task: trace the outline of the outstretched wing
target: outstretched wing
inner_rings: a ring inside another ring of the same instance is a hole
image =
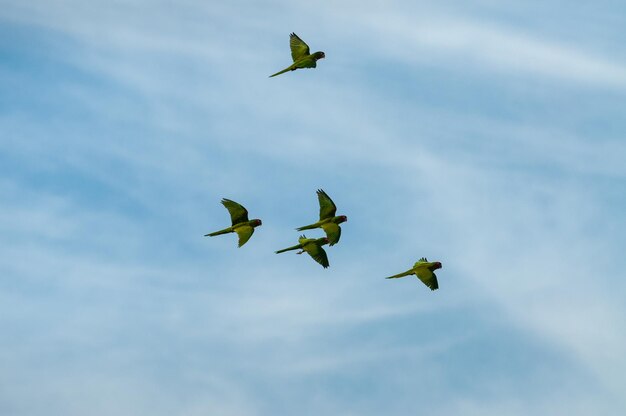
[[[413,270],[408,270],[408,271],[391,276],[385,278],[388,279],[399,278],[411,275],[412,273],[413,275]]]
[[[317,192],[320,208],[320,220],[327,218],[331,218],[335,216],[337,210],[336,206],[329,196],[320,188]]]
[[[331,222],[332,223],[324,223],[321,227],[325,232],[328,239],[329,247],[335,244],[339,241],[341,234],[341,229],[339,225]]]
[[[317,262],[325,268],[329,267],[329,262],[325,250],[317,243],[310,243],[305,245],[304,245],[303,249]]]
[[[428,287],[432,290],[438,289],[438,282],[435,274],[429,270],[425,267],[420,267],[415,270],[417,277]]]
[[[228,210],[231,217],[232,225],[238,224],[242,222],[248,222],[248,212],[243,206],[236,202],[225,198],[220,202],[226,207],[227,211]]]
[[[299,59],[305,56],[310,55],[310,50],[308,45],[294,33],[290,33],[290,46],[292,58],[294,62]]]
[[[250,226],[241,226],[236,228],[236,234],[237,232],[239,238],[238,247],[242,246],[249,240],[252,235],[254,231],[254,227]]]

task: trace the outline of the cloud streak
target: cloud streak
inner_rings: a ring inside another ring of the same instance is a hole
[[[1,329],[0,409],[16,414],[204,414],[407,414],[419,409],[434,414],[588,414],[590,409],[620,415],[624,340],[622,293],[623,199],[617,191],[624,182],[622,123],[615,105],[624,93],[624,64],[592,47],[576,47],[526,26],[449,9],[421,4],[417,14],[405,3],[331,6],[273,2],[268,9],[186,2],[173,9],[164,3],[128,5],[31,2],[2,7],[2,17],[31,49],[2,44],[11,58],[1,82],[19,77],[27,81],[14,106],[0,116],[0,129],[10,134],[0,141],[0,245]],[[318,215],[314,190],[322,186],[349,217],[340,245],[329,250],[331,269],[325,272],[307,257],[272,254],[298,237],[292,229]],[[293,29],[309,34],[311,47],[326,50],[330,58],[316,69],[269,80],[265,78],[287,54],[287,34]],[[208,240],[201,235],[229,221],[219,198],[240,200],[265,222],[247,246],[236,250],[233,235]],[[430,293],[414,278],[390,283],[382,277],[405,269],[421,255],[442,261],[439,292]],[[19,72],[20,65],[33,59],[42,64]]]

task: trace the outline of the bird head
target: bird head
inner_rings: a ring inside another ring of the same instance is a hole
[[[333,217],[332,222],[336,223],[334,224],[339,224],[347,221],[347,217],[343,215],[341,216],[339,216]]]
[[[259,219],[254,219],[253,221],[253,225],[254,227],[262,225],[262,221]]]
[[[329,243],[329,239],[327,237],[323,237],[322,239],[321,237],[322,242],[322,246],[323,244],[327,244]]]
[[[442,264],[439,262],[434,262],[433,264],[433,268],[434,270],[442,268]]]
[[[316,52],[312,55],[315,60],[324,59],[325,57],[325,53],[320,51]]]

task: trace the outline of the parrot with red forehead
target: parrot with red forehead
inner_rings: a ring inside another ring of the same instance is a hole
[[[289,71],[293,71],[297,69],[306,68],[316,68],[316,62],[320,59],[325,58],[325,53],[320,51],[311,54],[308,45],[294,33],[290,33],[290,46],[293,64],[286,68],[270,76],[273,77]]]
[[[388,277],[385,279],[390,279],[399,278],[407,276],[414,274],[428,287],[432,290],[438,289],[438,282],[434,270],[442,268],[442,264],[439,262],[430,262],[423,256],[419,261],[414,264],[413,268],[405,272]]]
[[[347,221],[347,217],[343,215],[339,216],[336,216],[337,207],[330,197],[320,188],[317,192],[318,199],[320,207],[319,221],[315,223],[297,228],[296,230],[299,231],[318,228],[322,228],[326,234],[330,246],[332,246],[339,241],[341,234],[341,229],[339,224]]]
[[[325,268],[329,267],[329,263],[326,252],[322,247],[323,245],[328,244],[328,238],[325,237],[317,239],[308,239],[305,235],[301,235],[298,240],[300,244],[280,250],[274,252],[277,254],[292,250],[300,249],[301,251],[297,252],[297,254],[301,254],[305,252],[309,254],[314,260],[320,264]]]
[[[224,198],[221,202],[229,212],[231,219],[232,226],[212,233],[205,234],[205,236],[215,236],[235,232],[238,236],[238,247],[242,246],[249,240],[253,233],[255,227],[262,225],[262,221],[259,219],[248,220],[248,211],[240,204],[234,201]]]

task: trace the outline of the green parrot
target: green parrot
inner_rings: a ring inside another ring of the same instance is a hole
[[[237,233],[239,238],[238,247],[242,246],[249,240],[253,233],[255,227],[262,225],[262,221],[259,219],[248,220],[248,211],[240,204],[234,201],[224,198],[221,202],[229,212],[230,216],[231,216],[232,226],[216,232],[205,234],[205,236],[215,236],[235,232]]]
[[[427,258],[422,257],[419,261],[414,264],[413,268],[403,273],[397,274],[386,278],[388,279],[399,278],[413,274],[414,274],[427,286],[432,290],[438,289],[438,285],[437,278],[434,272],[434,270],[442,268],[442,264],[439,262],[428,262]]]
[[[331,199],[323,190],[319,189],[317,192],[320,208],[320,220],[316,223],[300,227],[295,230],[299,231],[318,228],[322,228],[328,237],[329,247],[335,244],[339,241],[341,234],[341,229],[338,224],[347,221],[347,217],[343,215],[341,216],[335,216],[337,207]]]
[[[308,239],[305,235],[301,235],[298,240],[300,244],[280,250],[274,252],[277,254],[292,250],[300,249],[301,251],[297,252],[297,254],[301,254],[306,251],[314,260],[320,264],[325,268],[329,267],[329,263],[326,252],[322,247],[323,245],[328,244],[328,238],[325,237],[317,239]]]
[[[310,50],[308,45],[298,37],[295,33],[290,33],[290,46],[293,64],[283,70],[276,73],[269,77],[273,77],[284,73],[290,71],[303,68],[315,68],[317,60],[325,58],[325,53],[320,51],[310,54]]]

